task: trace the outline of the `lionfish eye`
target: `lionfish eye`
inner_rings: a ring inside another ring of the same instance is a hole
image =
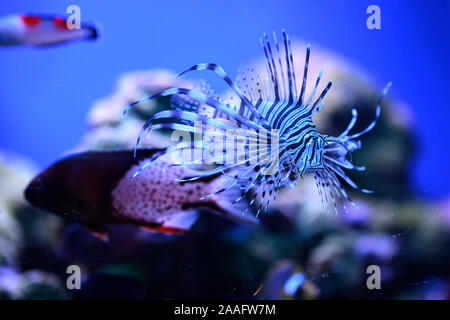
[[[296,173],[293,171],[291,171],[289,175],[289,180],[294,181],[297,179]]]

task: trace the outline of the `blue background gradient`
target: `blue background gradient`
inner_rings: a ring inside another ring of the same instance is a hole
[[[286,28],[292,38],[298,37],[332,50],[351,60],[374,76],[380,88],[389,81],[394,82],[390,94],[411,104],[416,117],[415,125],[419,148],[411,170],[415,190],[422,196],[444,196],[450,192],[449,148],[450,88],[448,78],[450,71],[450,1],[381,1],[301,0],[285,1],[172,1],[27,1],[1,1],[0,15],[15,13],[39,13],[64,14],[68,5],[75,4],[80,5],[82,21],[93,21],[99,25],[101,38],[98,43],[80,42],[48,48],[0,48],[0,148],[24,155],[44,167],[57,159],[63,153],[78,143],[85,129],[85,117],[93,102],[111,92],[115,81],[121,73],[140,69],[163,68],[180,71],[198,62],[215,62],[221,64],[233,77],[238,66],[262,54],[259,39],[262,33]],[[381,30],[367,30],[366,25],[366,9],[371,3],[381,7]]]

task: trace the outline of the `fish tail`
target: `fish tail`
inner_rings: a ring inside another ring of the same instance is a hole
[[[87,40],[88,39],[92,39],[94,40],[98,38],[99,36],[99,34],[97,28],[91,25],[86,25],[82,27],[85,31]]]

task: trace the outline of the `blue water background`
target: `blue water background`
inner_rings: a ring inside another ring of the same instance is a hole
[[[47,166],[63,153],[78,143],[85,129],[85,116],[94,101],[111,93],[115,80],[123,72],[141,69],[164,68],[181,71],[197,62],[218,62],[234,76],[237,67],[261,54],[259,39],[262,33],[286,28],[291,35],[336,51],[373,74],[380,87],[390,80],[394,85],[390,93],[411,105],[416,116],[415,132],[419,142],[419,148],[411,172],[415,190],[420,196],[446,196],[450,190],[449,150],[450,88],[449,82],[450,66],[450,2],[442,0],[424,1],[344,1],[340,0],[276,1],[93,1],[49,1],[1,1],[0,14],[35,12],[64,14],[68,5],[75,4],[80,5],[82,21],[95,21],[100,25],[101,39],[98,43],[80,42],[48,49],[16,48],[0,48],[0,148],[16,152],[33,160],[41,167]],[[381,9],[381,30],[367,30],[366,25],[366,7],[376,3]]]

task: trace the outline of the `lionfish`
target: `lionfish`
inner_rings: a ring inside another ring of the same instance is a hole
[[[211,70],[224,80],[236,98],[233,102],[225,102],[208,88],[197,90],[182,88],[170,88],[130,104],[124,109],[124,114],[136,104],[159,97],[172,96],[172,101],[176,100],[171,109],[156,113],[145,123],[137,140],[136,147],[145,132],[160,129],[173,129],[188,132],[195,135],[212,129],[222,134],[230,136],[230,129],[235,136],[231,143],[226,143],[226,152],[237,152],[237,158],[245,160],[228,163],[219,162],[216,167],[186,181],[192,181],[214,174],[221,173],[232,178],[229,185],[202,198],[209,198],[239,185],[240,191],[233,204],[246,198],[249,202],[249,207],[258,202],[257,217],[263,207],[265,211],[271,200],[275,200],[278,189],[286,186],[292,188],[296,185],[298,178],[309,172],[314,178],[323,204],[330,211],[330,201],[338,214],[338,200],[347,212],[346,202],[356,206],[342,186],[342,181],[365,194],[373,191],[360,188],[347,175],[343,169],[364,171],[365,167],[352,164],[351,155],[353,151],[361,148],[361,142],[357,139],[373,129],[380,115],[380,105],[391,84],[386,85],[376,108],[375,118],[362,132],[350,133],[356,123],[358,115],[356,109],[352,109],[352,117],[346,129],[337,137],[329,136],[318,132],[312,118],[325,105],[322,101],[332,85],[332,80],[326,86],[318,97],[314,100],[322,75],[320,71],[311,94],[307,98],[305,93],[310,55],[310,45],[307,46],[303,77],[301,87],[297,89],[293,55],[289,37],[283,29],[281,47],[274,31],[274,46],[270,43],[266,34],[260,39],[267,63],[267,76],[253,75],[242,75],[239,84],[234,83],[221,66],[213,63],[204,63],[195,65],[178,75],[197,70]],[[155,159],[167,153],[174,151],[176,146],[171,146],[144,164],[135,174],[136,176]],[[189,144],[193,148],[199,148],[204,151],[211,146],[211,141],[202,140]],[[188,166],[199,162],[199,158],[193,161],[179,164]],[[194,123],[199,123],[205,126],[200,128]],[[258,149],[264,143],[264,148]]]

